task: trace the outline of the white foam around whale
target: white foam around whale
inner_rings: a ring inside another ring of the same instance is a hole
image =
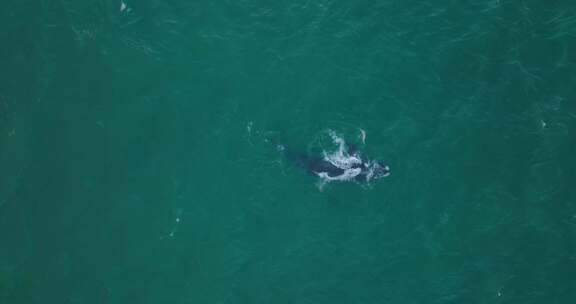
[[[369,160],[363,161],[359,152],[357,151],[350,152],[344,138],[332,130],[328,130],[328,134],[332,140],[335,149],[331,151],[322,150],[324,159],[339,168],[344,170],[343,174],[336,176],[330,176],[325,172],[321,172],[317,174],[321,179],[320,183],[321,187],[327,183],[333,181],[353,181],[360,173],[361,175],[363,169],[367,171],[366,180],[368,182],[373,178],[376,171],[382,167],[378,162]],[[361,135],[362,142],[364,142],[366,134],[363,130],[361,130],[362,134]],[[388,166],[383,167],[389,172]],[[364,168],[357,168],[359,164]]]
[[[362,161],[357,153],[351,155],[348,151],[348,147],[345,142],[343,138],[339,137],[334,131],[330,130],[329,134],[333,140],[334,144],[338,145],[338,149],[332,153],[329,154],[325,151],[323,151],[324,159],[332,164],[337,167],[345,170],[350,169],[355,165],[361,164]]]
[[[335,131],[329,129],[328,133],[332,139],[333,143],[337,146],[337,149],[331,152],[323,151],[324,159],[339,168],[344,170],[343,174],[336,176],[328,176],[328,174],[324,172],[318,173],[318,176],[325,181],[348,181],[353,179],[362,172],[361,168],[352,168],[356,165],[362,164],[362,161],[358,153],[350,154],[348,150],[348,147],[344,139],[338,135]]]

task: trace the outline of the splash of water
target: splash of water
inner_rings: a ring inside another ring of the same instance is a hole
[[[325,150],[323,150],[324,159],[336,167],[344,170],[343,174],[336,176],[330,176],[325,172],[318,173],[318,175],[324,182],[335,181],[347,181],[352,180],[358,176],[363,170],[357,166],[363,165],[359,153],[350,154],[348,150],[348,146],[343,138],[338,135],[335,131],[329,129],[328,133],[332,139],[333,143],[339,147],[334,151],[330,153]]]
[[[342,169],[347,170],[352,169],[355,165],[359,165],[363,163],[358,153],[350,154],[348,150],[348,147],[344,139],[337,135],[334,131],[330,130],[329,133],[334,143],[334,144],[338,145],[338,149],[332,153],[328,153],[324,150],[323,152],[325,160],[331,163],[335,166]]]
[[[343,137],[342,137],[333,130],[328,130],[328,134],[336,148],[334,151],[329,152],[323,149],[324,160],[329,162],[336,167],[341,169],[344,171],[341,175],[335,176],[330,176],[325,172],[316,173],[321,178],[320,187],[323,187],[326,183],[334,181],[353,181],[361,174],[365,174],[365,179],[367,183],[374,179],[388,176],[390,170],[388,166],[381,166],[378,162],[371,160],[363,160],[359,152],[357,151],[349,151],[349,147]],[[361,137],[363,143],[365,139],[365,132],[362,129]]]

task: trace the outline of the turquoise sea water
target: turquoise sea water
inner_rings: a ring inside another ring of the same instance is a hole
[[[475,303],[576,303],[576,91],[576,5],[573,1],[509,0],[370,1],[310,0],[270,1],[98,0],[3,0],[0,9],[0,303]],[[320,191],[314,178],[284,159],[267,139],[271,138],[297,150],[307,151],[328,128],[352,138],[362,129],[367,133],[363,152],[390,164],[392,175],[366,186],[350,183],[331,183]]]

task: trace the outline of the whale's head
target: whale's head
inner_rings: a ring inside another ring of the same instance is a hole
[[[374,170],[374,178],[378,178],[385,177],[389,176],[391,171],[389,166],[381,163],[378,163],[378,165]]]
[[[372,179],[377,179],[389,176],[390,174],[390,167],[384,163],[375,161],[371,161],[364,164],[365,167],[363,171],[365,172],[366,180],[367,181],[374,180]]]

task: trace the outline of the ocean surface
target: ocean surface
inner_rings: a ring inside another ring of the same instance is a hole
[[[215,304],[244,303],[305,304],[576,303],[576,2],[569,0],[373,0],[196,1],[174,0],[2,0],[0,7],[0,304],[41,303],[77,304],[176,303]],[[311,156],[323,152],[326,132],[335,132],[349,143],[362,141],[361,153],[390,165],[391,176],[366,183],[335,181],[326,184],[279,153],[278,144]]]

